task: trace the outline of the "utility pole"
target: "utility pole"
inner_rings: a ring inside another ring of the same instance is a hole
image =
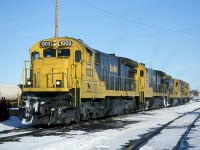
[[[55,37],[58,37],[58,0],[56,0],[56,6],[55,19]]]

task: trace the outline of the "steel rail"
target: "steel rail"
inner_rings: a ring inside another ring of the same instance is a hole
[[[145,134],[145,136],[139,139],[135,140],[134,141],[134,142],[129,143],[128,146],[125,147],[126,150],[137,150],[141,148],[143,146],[151,139],[157,135],[164,129],[172,123],[177,120],[187,115],[188,114],[189,114],[198,110],[200,110],[200,108],[198,108],[192,111],[188,112],[187,112],[180,116],[179,116],[176,118],[163,125],[155,130],[151,132]],[[195,123],[198,118],[200,118],[200,114],[189,126],[193,127],[191,126],[193,126],[192,123]],[[184,140],[183,141],[187,138],[183,135],[184,139],[183,137]],[[187,133],[187,130],[185,134],[188,135],[186,134],[190,131],[189,129]]]
[[[185,132],[182,136],[177,143],[177,145],[172,149],[175,150],[181,150],[185,148],[186,148],[185,141],[186,143],[187,137],[187,136],[191,130],[194,126],[194,125],[200,117],[200,114],[198,114],[198,115],[194,121],[190,124]]]

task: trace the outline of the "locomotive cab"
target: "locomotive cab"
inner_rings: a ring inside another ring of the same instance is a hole
[[[70,87],[70,83],[69,78],[71,74],[70,73],[70,72],[75,70],[75,66],[76,66],[76,70],[80,69],[78,64],[81,62],[81,50],[76,45],[72,45],[73,41],[62,39],[48,39],[50,40],[41,41],[35,44],[30,50],[30,68],[26,68],[25,71],[25,81],[23,91],[25,92],[32,91],[34,88],[34,91],[47,91],[47,92],[51,91],[55,91],[59,92],[64,91],[69,91]],[[74,75],[74,79],[78,76],[78,72],[76,71]]]

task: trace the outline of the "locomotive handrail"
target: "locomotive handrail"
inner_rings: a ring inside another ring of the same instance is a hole
[[[165,84],[153,83],[153,92],[162,93],[167,93],[167,88]]]
[[[52,68],[52,72],[50,73],[46,74],[47,78],[47,82],[48,80],[48,75],[52,75],[52,85],[54,80],[54,75],[58,74],[56,75],[61,74],[62,76],[62,81],[63,83],[61,87],[65,88],[63,87],[68,87],[68,82],[69,84],[67,76],[68,77],[67,75],[68,73],[68,68]],[[66,69],[66,73],[64,72],[53,72],[55,69]],[[48,81],[47,83],[47,85],[48,85]],[[48,86],[46,86],[48,87],[50,86]]]
[[[26,87],[26,82],[27,84],[28,80],[32,80],[33,84],[32,82],[32,88],[40,88],[40,82],[44,80],[45,78],[46,80],[46,84],[48,88],[51,88],[48,84],[48,76],[51,75],[52,75],[51,85],[55,84],[53,83],[54,79],[54,75],[62,74],[61,75],[62,84],[61,88],[69,87],[68,86],[68,82],[69,84],[68,77],[68,68],[51,68],[49,72],[45,74],[41,74],[41,72],[40,68],[25,68],[24,75],[23,85],[25,85],[22,87]],[[63,70],[64,71],[55,72],[53,72],[57,69]],[[30,75],[31,70],[33,73],[34,71],[36,72],[32,74],[32,78]],[[43,78],[39,78],[42,76],[44,76]],[[37,75],[37,79],[36,77]],[[55,87],[51,87],[53,88]]]
[[[106,77],[108,80],[108,86],[107,90],[115,90],[122,91],[120,90],[125,91],[135,91],[135,89],[134,78],[130,78],[116,75],[111,74],[107,74],[109,75]],[[110,85],[112,84],[111,81],[112,83],[112,79],[113,77],[114,86]],[[129,85],[131,85],[132,82],[133,87],[132,89],[132,86]]]

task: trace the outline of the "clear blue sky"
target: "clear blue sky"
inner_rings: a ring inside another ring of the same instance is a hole
[[[190,83],[192,89],[196,89],[200,87],[200,65],[199,61],[200,55],[200,0],[109,0],[59,0],[59,37],[68,36],[81,39],[90,46],[101,51],[108,53],[115,53],[116,55],[130,58],[139,62],[145,63],[147,67],[163,71],[175,78],[181,79]],[[29,48],[39,40],[47,38],[54,37],[55,4],[55,0],[2,0],[0,7],[0,39],[1,43],[0,54],[0,84],[18,84],[22,73],[22,62],[29,59]]]

